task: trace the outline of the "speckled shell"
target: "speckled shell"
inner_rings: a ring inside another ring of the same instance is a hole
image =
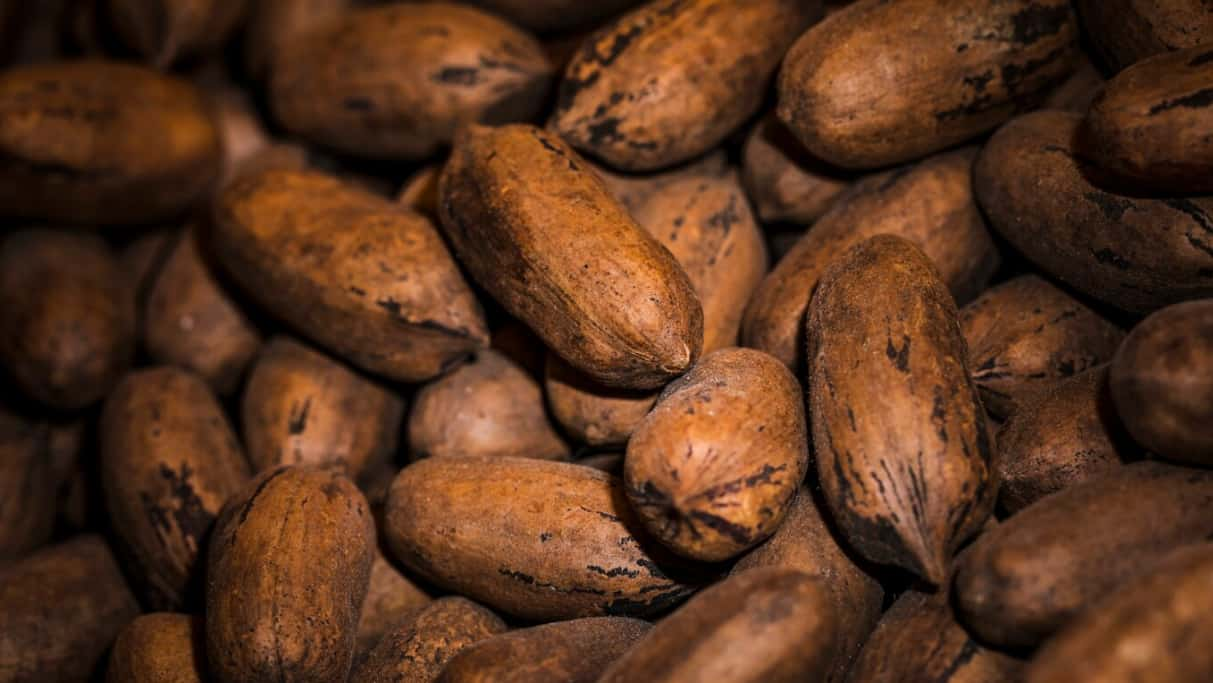
[[[624,617],[591,617],[547,624],[513,631],[484,640],[465,649],[452,659],[437,681],[444,683],[594,683],[603,669],[644,636],[652,628],[648,622]]]
[[[705,561],[719,561],[733,557],[772,535],[782,521],[809,466],[803,392],[791,372],[771,356],[755,350],[732,348],[708,354],[683,377],[670,384],[628,441],[624,471],[628,499],[650,533],[678,554]]]
[[[134,353],[135,315],[134,293],[112,250],[96,236],[58,230],[32,229],[8,234],[0,245],[0,330],[0,360],[17,387],[34,399],[58,409],[73,410],[86,407],[104,396],[131,362]]]
[[[814,158],[774,115],[769,114],[753,127],[746,139],[742,153],[742,180],[758,215],[765,222],[784,221],[804,225],[814,222],[824,214],[851,183],[850,174]]]
[[[200,584],[202,567],[197,564],[212,525],[222,506],[251,476],[234,432],[213,393],[199,377],[180,369],[163,367],[136,371],[122,380],[106,401],[100,424],[100,467],[102,484],[113,528],[126,549],[136,586],[147,604],[158,610],[178,610],[195,597],[191,591]]]
[[[642,679],[650,683],[696,683],[723,679],[734,683],[793,683],[822,680],[838,654],[835,647],[838,616],[831,608],[825,582],[799,571],[781,568],[763,568],[734,575],[700,593],[662,621],[604,672],[598,683],[626,683]]]
[[[243,17],[248,6],[259,0],[145,0],[106,0],[109,22],[127,45],[157,67],[164,68],[182,57],[216,49],[222,45]]]
[[[851,669],[847,683],[898,683],[908,681],[932,681],[936,683],[1017,683],[1024,665],[1022,661],[984,646],[972,638],[956,620],[947,602],[947,592],[931,594],[911,590],[902,594],[884,615]]]
[[[1213,15],[1206,0],[1075,0],[1075,4],[1087,35],[1096,51],[1107,65],[1117,71],[1154,55],[1213,42]]]
[[[252,298],[317,342],[364,369],[404,381],[423,381],[439,374],[477,348],[488,345],[488,333],[479,304],[451,258],[438,232],[428,220],[366,191],[323,174],[307,171],[270,170],[237,179],[216,199],[214,240],[219,261]]]
[[[824,270],[850,248],[877,234],[895,234],[913,241],[928,254],[954,296],[963,304],[981,291],[999,263],[997,251],[972,194],[971,171],[976,150],[966,149],[933,157],[919,164],[871,176],[855,183],[774,267],[751,297],[742,324],[742,344],[768,352],[794,369],[803,366],[804,320],[813,293]]]
[[[573,150],[553,135],[532,126],[516,125],[494,128],[475,126],[464,129],[440,180],[440,208],[444,229],[465,268],[506,310],[533,329],[546,345],[583,373],[611,387],[655,389],[686,370],[698,358],[703,342],[703,312],[689,279],[669,251],[641,229]]]
[[[360,491],[346,478],[335,470],[288,466],[261,474],[233,497],[217,521],[209,548],[206,615],[207,655],[210,670],[217,679],[233,683],[275,680],[302,681],[345,681],[351,667],[360,610],[366,592],[374,554],[375,532],[371,513]]]
[[[361,608],[357,632],[357,660],[361,661],[362,657],[378,644],[382,637],[404,621],[410,619],[434,602],[426,592],[398,570],[394,564],[376,547],[366,595]],[[373,508],[382,501],[373,501],[368,495],[368,502]]]
[[[51,456],[51,432],[47,426],[0,408],[0,565],[20,558],[47,542],[54,529],[57,506],[56,494],[59,486],[61,473],[55,471],[56,465]]]
[[[379,643],[355,669],[350,679],[351,683],[434,683],[450,660],[462,651],[479,642],[508,630],[507,625],[493,612],[461,596],[442,597],[422,608],[387,631]]]
[[[1208,538],[1213,532],[1213,518],[1208,514],[1213,501],[1213,472],[1177,467],[1155,462],[1142,462],[1119,467],[1106,475],[1065,489],[1042,499],[980,536],[958,560],[955,584],[956,606],[964,622],[977,636],[994,645],[1030,647],[1036,645],[1126,581],[1148,569],[1163,552]]]
[[[16,67],[0,72],[0,214],[52,221],[68,221],[92,226],[151,222],[177,215],[204,197],[221,171],[222,155],[219,135],[200,93],[190,84],[143,67],[115,62],[75,61]]]
[[[201,617],[186,614],[162,612],[142,615],[130,622],[118,636],[110,653],[105,683],[204,683],[208,680],[205,656],[205,631]]]
[[[358,156],[394,159],[423,159],[451,142],[459,125],[475,121],[494,124],[531,120],[543,105],[552,74],[541,46],[530,36],[493,15],[459,4],[400,3],[348,10],[341,18],[283,46],[272,62],[270,98],[274,112],[286,128],[313,141]]]
[[[568,459],[569,449],[547,418],[542,391],[538,383],[505,355],[493,350],[477,352],[474,360],[422,387],[414,396],[408,423],[409,447],[414,458],[477,455],[526,457],[553,460]]]
[[[825,273],[814,298],[808,323],[809,402],[818,475],[832,513],[850,545],[870,560],[900,566],[939,586],[948,578],[952,555],[961,543],[980,529],[994,505],[997,487],[993,450],[977,389],[968,376],[967,349],[958,324],[956,305],[924,252],[902,238],[886,235],[867,240],[834,263]]]
[[[176,245],[165,253],[163,264],[150,282],[144,299],[141,329],[145,348],[154,362],[178,365],[199,373],[219,394],[229,394],[236,390],[247,366],[260,348],[261,336],[256,327],[216,277],[214,267],[204,255],[200,244],[198,228],[190,228],[178,237]]]
[[[1040,100],[1072,71],[1078,52],[1078,27],[1069,0],[861,0],[835,13],[802,36],[787,54],[779,77],[778,115],[810,152],[828,162],[849,168],[874,168],[909,161],[961,143],[995,127]]]
[[[379,383],[355,372],[339,362],[289,337],[276,337],[266,344],[252,369],[242,398],[241,409],[243,436],[254,471],[260,472],[285,464],[300,464],[338,467],[355,479],[375,464],[391,459],[396,452],[404,411],[404,402],[395,392]]]
[[[798,570],[821,579],[829,597],[829,610],[837,619],[837,654],[832,657],[834,667],[823,680],[829,683],[838,683],[844,680],[853,660],[879,620],[885,592],[880,583],[857,564],[845,547],[841,537],[824,515],[825,503],[809,489],[801,487],[785,519],[771,538],[740,559],[734,566],[732,574],[770,567],[779,567]]]
[[[1135,327],[1116,354],[1110,374],[1112,395],[1123,423],[1136,441],[1154,453],[1166,458],[1201,466],[1213,466],[1213,298],[1170,306],[1155,313]]]
[[[1075,681],[1097,681],[1109,683],[1127,683],[1144,680],[1171,683],[1213,679],[1213,649],[1210,635],[1213,631],[1213,588],[1209,585],[1213,572],[1213,544],[1202,543],[1170,553],[1146,576],[1128,583],[1107,599],[1077,619],[1038,652],[1022,679],[1029,683],[1071,683]]]
[[[1044,279],[1034,275],[1023,275],[991,288],[960,311],[960,324],[969,349],[970,367],[986,408],[993,414],[1005,418],[1035,392],[1065,378],[1110,360],[1124,336],[1121,329]]]
[[[1170,196],[1190,193],[1213,194],[1213,40],[1211,35],[1210,44],[1157,56],[1129,67],[1110,81],[1087,113],[1082,130],[1082,148],[1102,170],[1110,172],[1135,192],[1148,188]],[[1210,18],[1209,32],[1213,34],[1213,4],[1207,11]]]
[[[1141,454],[1126,439],[1107,388],[1107,365],[1101,365],[1042,389],[1021,404],[1004,424],[998,434],[998,466],[1001,482],[999,502],[1002,509],[1013,514],[1047,495],[1108,473]],[[1137,403],[1135,409],[1145,409],[1149,404]]]
[[[45,683],[49,681],[87,681],[122,628],[139,614],[139,607],[127,586],[116,561],[100,536],[82,535],[65,542],[45,548],[16,563],[0,568],[0,679],[9,683]]]
[[[822,14],[820,0],[750,0],[741,4],[732,0],[655,0],[619,18],[589,37],[566,68],[550,127],[575,146],[615,167],[632,171],[654,170],[686,161],[712,148],[759,109],[770,77],[784,53],[801,32]]]
[[[1184,300],[1213,296],[1213,199],[1205,197],[1156,199],[1122,196],[1099,189],[1085,177],[1086,166],[1073,145],[1081,116],[1057,111],[1044,111],[1021,117],[1003,127],[988,142],[975,166],[974,183],[980,204],[996,230],[1041,269],[1090,296],[1129,311],[1143,313]]]
[[[404,468],[393,483],[387,503],[385,534],[391,549],[406,567],[442,586],[501,611],[531,620],[554,620],[588,616],[640,616],[661,612],[689,595],[695,586],[666,574],[675,568],[663,558],[650,555],[651,540],[636,536],[639,525],[624,496],[622,483],[605,473],[578,465],[530,459],[470,456],[457,458],[428,458]]]
[[[552,415],[570,435],[591,446],[617,446],[625,444],[632,433],[657,400],[657,392],[615,389],[601,385],[573,368],[553,353],[549,353],[546,360],[544,386]]]

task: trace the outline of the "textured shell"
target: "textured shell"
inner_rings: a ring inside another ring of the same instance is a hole
[[[16,563],[0,568],[0,679],[10,683],[45,683],[49,681],[87,681],[122,628],[139,614],[139,607],[127,586],[117,563],[100,536],[82,535],[60,544],[43,549]]]
[[[246,7],[254,3],[247,0],[107,0],[108,20],[125,43],[154,65],[163,68],[184,56],[214,49],[222,45],[243,17]]]
[[[546,360],[544,386],[549,406],[553,416],[570,435],[591,446],[616,446],[625,444],[632,433],[656,402],[658,394],[654,392],[618,389],[603,386],[573,368],[553,353],[549,353]]]
[[[430,597],[424,590],[403,574],[384,556],[380,548],[376,547],[366,595],[360,613],[357,635],[358,660],[378,644],[381,638],[404,620],[414,615],[432,602]],[[368,493],[368,502],[373,508],[381,506],[382,500],[374,501]]]
[[[1040,391],[1021,404],[998,432],[998,467],[1001,483],[999,498],[1001,508],[1012,515],[1045,496],[1110,472],[1136,456],[1138,450],[1127,442],[1107,388],[1107,366],[1103,365],[1060,381]],[[1135,410],[1148,410],[1149,403],[1135,403]]]
[[[222,506],[251,476],[235,434],[214,394],[199,377],[178,368],[163,367],[137,371],[127,376],[107,398],[100,422],[100,472],[108,510],[115,531],[130,556],[132,569],[146,603],[156,610],[180,610],[193,595],[186,595],[190,584],[200,581],[202,569],[198,562],[212,525]]]
[[[1213,194],[1213,115],[1213,43],[1160,55],[1129,67],[1110,81],[1085,118],[1083,132],[1084,149],[1103,170],[1110,171],[1138,192],[1143,186],[1171,195],[1190,193]],[[1206,11],[1213,18],[1213,7]],[[1213,32],[1212,18],[1208,29]]]
[[[5,410],[0,410],[0,565],[24,556],[49,540],[54,529],[57,506],[57,491],[61,482],[51,457],[51,433],[49,427]]]
[[[462,597],[452,596],[438,599],[389,630],[378,644],[357,667],[350,679],[352,683],[433,683],[451,659],[470,646],[508,630],[507,625],[493,612]]]
[[[1213,198],[1202,197],[1162,199],[1136,198],[1109,193],[1093,185],[1085,176],[1086,165],[1073,147],[1081,116],[1055,111],[1044,111],[1020,117],[999,130],[986,145],[975,168],[974,181],[979,201],[995,229],[1038,267],[1088,295],[1128,311],[1143,313],[1183,300],[1213,296]]]
[[[339,20],[319,27],[300,40],[288,42],[272,62],[270,98],[274,112],[286,128],[313,141],[357,156],[395,159],[423,159],[451,142],[459,125],[472,122],[499,123],[531,120],[542,106],[553,73],[540,45],[530,36],[497,17],[463,5],[404,3],[348,10]]]
[[[848,683],[899,683],[905,681],[932,681],[938,683],[1017,683],[1023,666],[1021,661],[984,646],[972,638],[956,620],[947,602],[946,592],[931,594],[911,590],[902,594],[884,615],[851,669]]]
[[[905,162],[955,145],[994,128],[1037,101],[1072,72],[1078,50],[1076,18],[1068,0],[861,0],[835,13],[802,36],[787,54],[780,74],[778,114],[809,151],[824,160],[847,168],[873,168]]]
[[[721,177],[729,172],[729,161],[725,151],[717,149],[689,162],[663,171],[648,173],[630,173],[613,171],[607,167],[589,160],[584,161],[600,178],[614,197],[630,212],[637,210],[648,198],[664,191],[669,185],[689,177]]]
[[[217,278],[214,267],[202,252],[197,227],[185,231],[164,257],[164,261],[145,294],[141,327],[145,348],[155,362],[182,366],[199,374],[220,394],[228,394],[236,390],[247,366],[261,345],[261,334]]]
[[[1151,451],[1163,457],[1202,466],[1213,465],[1213,318],[1213,298],[1173,305],[1157,312],[1135,327],[1117,353],[1112,365],[1110,381],[1114,400],[1123,423],[1136,441]]]
[[[741,3],[730,0],[654,0],[619,18],[589,37],[567,66],[550,126],[574,146],[616,167],[633,171],[654,170],[686,161],[714,147],[759,109],[769,80],[788,47],[822,13],[820,0],[751,0]]]
[[[1099,681],[1109,683],[1128,683],[1141,680],[1175,682],[1210,680],[1213,676],[1213,617],[1213,544],[1202,543],[1170,553],[1146,576],[1128,583],[1107,599],[1079,618],[1041,649],[1026,672],[1026,683],[1069,683],[1075,681]]]
[[[704,591],[662,620],[638,643],[604,672],[598,683],[625,683],[642,678],[652,683],[697,683],[702,681],[727,680],[733,683],[791,683],[822,679],[833,663],[836,627],[839,616],[831,610],[825,582],[795,570],[768,567],[734,575]]]
[[[964,303],[978,294],[998,266],[999,256],[974,199],[971,183],[971,168],[977,150],[969,149],[941,155],[912,166],[871,176],[855,183],[813,227],[785,255],[754,292],[743,318],[742,345],[766,351],[794,369],[802,366],[804,323],[812,294],[827,266],[860,242],[879,234],[895,234],[910,240],[925,251],[958,301]]]
[[[422,387],[414,396],[408,423],[409,447],[414,458],[474,455],[527,457],[552,460],[566,460],[570,450],[548,421],[541,386],[506,355],[493,350],[478,352],[473,361]]]
[[[649,631],[652,625],[644,621],[622,617],[592,617],[552,623],[514,631],[484,640],[464,650],[454,657],[437,680],[441,683],[537,683],[542,682],[593,683],[605,667],[620,656]]]
[[[172,217],[199,201],[209,191],[221,168],[222,152],[218,133],[199,91],[185,82],[136,65],[99,61],[80,61],[15,67],[0,73],[0,214],[95,225],[142,223]]]
[[[392,550],[406,567],[442,586],[501,611],[531,620],[553,620],[587,616],[639,616],[660,612],[691,594],[694,586],[665,574],[674,567],[647,551],[653,542],[635,535],[638,524],[625,499],[620,481],[586,466],[529,459],[468,456],[457,458],[428,458],[404,468],[393,483],[386,506],[385,535]]]
[[[131,362],[134,351],[135,317],[133,292],[111,249],[96,236],[64,231],[37,229],[8,234],[0,246],[0,330],[0,361],[22,392],[52,407],[69,410],[80,409],[103,397]]]
[[[105,683],[204,683],[208,680],[205,657],[205,631],[201,617],[177,613],[152,613],[137,617],[126,626],[118,636],[110,653]]]
[[[1154,55],[1213,42],[1213,15],[1206,0],[1075,0],[1076,7],[1095,50],[1107,65],[1117,71]]]
[[[218,520],[209,547],[206,617],[208,664],[216,678],[234,683],[273,680],[328,681],[345,680],[350,671],[361,604],[365,595],[374,554],[375,531],[370,511],[361,493],[342,475],[334,471],[288,466],[261,474],[231,499]]]
[[[628,441],[624,471],[628,499],[650,533],[678,554],[702,560],[719,561],[736,555],[769,537],[782,521],[809,466],[803,392],[791,372],[770,355],[749,349],[730,348],[711,353],[668,387]]]
[[[396,452],[404,410],[403,400],[393,391],[300,342],[287,337],[276,337],[267,343],[252,369],[242,398],[241,411],[243,433],[253,471],[260,472],[285,464],[299,464],[340,467],[354,479],[376,463],[389,460]]]
[[[218,259],[252,298],[308,336],[366,370],[404,381],[422,381],[437,375],[475,349],[487,345],[488,335],[481,308],[429,220],[361,189],[316,172],[271,170],[237,179],[217,199],[215,240]]]
[[[884,594],[881,584],[857,564],[843,544],[842,539],[824,515],[825,503],[808,488],[801,487],[785,519],[771,538],[738,561],[732,570],[733,574],[769,567],[779,567],[798,570],[821,579],[830,599],[829,610],[837,619],[837,646],[839,653],[833,657],[833,669],[824,680],[828,683],[837,683],[844,680],[853,660],[879,620]]]
[[[959,613],[968,627],[987,643],[1009,646],[1034,646],[1126,581],[1148,569],[1161,553],[1208,538],[1213,532],[1213,520],[1208,513],[1213,501],[1213,473],[1152,462],[1141,462],[1118,468],[1106,475],[1050,495],[982,534],[958,561],[955,588]]]
[[[808,325],[809,401],[818,474],[831,511],[851,546],[870,560],[900,566],[937,585],[947,578],[952,555],[961,543],[980,529],[994,506],[997,484],[993,453],[978,392],[969,377],[966,346],[958,325],[956,305],[924,252],[902,238],[887,235],[872,238],[851,251],[827,270],[814,298]]]
[[[1124,331],[1038,275],[1024,275],[991,288],[961,310],[959,321],[969,349],[970,367],[986,408],[995,415],[1006,417],[1034,392],[1065,378],[1110,360],[1124,336]]]
[[[824,214],[852,182],[847,173],[814,158],[774,115],[767,115],[752,129],[745,142],[742,154],[742,181],[760,219],[765,222],[786,221],[802,225],[814,222]]]
[[[573,366],[604,384],[634,389],[655,389],[686,370],[698,357],[703,341],[703,312],[688,277],[669,252],[642,230],[578,156],[555,136],[531,126],[515,125],[495,129],[475,126],[464,129],[440,178],[440,201],[443,226],[465,268],[505,309],[532,328],[546,344]]]

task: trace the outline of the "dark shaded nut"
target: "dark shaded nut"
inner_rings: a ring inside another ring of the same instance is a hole
[[[205,656],[205,631],[201,617],[175,613],[152,613],[137,617],[126,626],[118,636],[111,651],[105,679],[106,683],[204,683],[208,680]]]
[[[396,200],[405,207],[422,214],[434,221],[439,221],[438,196],[438,182],[443,166],[439,164],[431,164],[410,175],[397,195]]]
[[[895,234],[910,240],[925,251],[958,301],[962,304],[979,294],[996,268],[1000,258],[972,194],[971,171],[976,149],[967,149],[934,157],[916,165],[868,177],[855,183],[776,265],[754,293],[743,318],[742,345],[763,350],[793,368],[802,367],[805,316],[818,281],[827,266],[860,242],[879,234]]]
[[[244,51],[246,71],[256,79],[266,78],[276,52],[289,42],[304,39],[310,29],[338,19],[353,5],[352,0],[258,0],[249,3],[249,15],[245,32]]]
[[[909,161],[956,145],[994,128],[1042,98],[1071,73],[1078,51],[1078,27],[1068,0],[861,0],[836,12],[802,36],[787,54],[780,73],[778,115],[809,151],[825,161],[847,168],[873,168]]]
[[[785,221],[800,224],[812,223],[822,216],[852,182],[847,173],[813,158],[774,115],[770,114],[764,117],[749,133],[742,152],[742,181],[759,217],[764,222]]]
[[[12,560],[19,559],[49,540],[53,531],[57,507],[56,495],[61,482],[68,477],[72,463],[68,462],[68,472],[57,472],[51,449],[51,432],[47,425],[37,423],[7,410],[0,410],[0,566]]]
[[[603,669],[644,636],[652,628],[648,622],[624,617],[591,617],[547,624],[498,635],[475,644],[463,650],[452,659],[437,679],[438,683],[594,683]]]
[[[242,18],[248,5],[253,4],[247,0],[106,0],[110,23],[124,43],[157,67],[164,68],[183,57],[215,50],[222,46]]]
[[[192,227],[179,236],[147,290],[141,321],[144,345],[154,362],[181,366],[200,374],[219,394],[229,394],[236,390],[247,366],[262,343],[259,331],[216,277],[214,268],[204,255],[199,240],[199,228]]]
[[[1019,660],[986,647],[974,640],[956,620],[948,604],[946,592],[931,594],[911,590],[902,594],[884,615],[856,660],[847,679],[849,683],[896,683],[904,681],[928,680],[943,683],[1017,683],[1024,664]]]
[[[665,574],[675,567],[642,546],[643,539],[635,535],[640,525],[627,503],[621,482],[605,473],[573,464],[530,459],[472,456],[423,459],[403,469],[393,484],[387,501],[385,536],[394,554],[409,569],[442,586],[507,613],[537,621],[601,615],[640,616],[661,612],[693,592],[694,585]]]
[[[1147,188],[1172,196],[1189,193],[1213,194],[1213,137],[1208,133],[1213,127],[1213,37],[1210,44],[1160,55],[1127,68],[1111,80],[1086,115],[1082,131],[1082,148],[1096,164],[1135,191]],[[1213,19],[1208,27],[1213,33]]]
[[[718,561],[733,557],[772,535],[782,521],[809,466],[803,392],[791,372],[771,356],[751,349],[729,348],[707,355],[682,377],[669,385],[628,441],[624,471],[628,499],[650,533],[678,554],[701,560]]]
[[[136,301],[143,301],[158,272],[176,244],[179,234],[177,230],[161,229],[141,235],[122,249],[119,254],[119,266],[130,284],[131,291],[136,292]]]
[[[703,311],[686,274],[666,248],[639,227],[598,178],[568,146],[553,135],[532,126],[514,125],[494,129],[472,125],[462,131],[439,183],[442,223],[464,267],[506,310],[533,329],[549,348],[596,381],[621,388],[655,389],[686,370],[698,358],[703,340]]]
[[[812,304],[808,324],[809,402],[818,475],[831,511],[850,545],[872,561],[898,565],[939,586],[947,579],[956,547],[980,529],[995,503],[997,487],[994,457],[978,392],[969,375],[967,349],[958,324],[956,304],[924,252],[900,237],[886,235],[873,238],[854,248],[826,270]]]
[[[253,367],[242,399],[241,412],[244,439],[254,471],[261,472],[285,464],[297,464],[338,467],[354,479],[377,463],[389,460],[396,451],[405,407],[401,398],[393,391],[294,339],[279,336],[269,340]]]
[[[1045,109],[1054,109],[1081,114],[1086,114],[1094,100],[1105,86],[1106,80],[1099,70],[1083,52],[1073,74],[1050,93],[1041,106]]]
[[[801,488],[789,510],[786,518],[772,537],[739,560],[732,569],[733,574],[769,567],[779,567],[798,570],[821,579],[829,598],[827,613],[835,615],[837,622],[837,653],[833,658],[833,668],[823,680],[832,683],[844,681],[853,660],[879,620],[884,594],[881,584],[857,564],[843,547],[841,538],[823,515],[824,501],[819,502],[809,488]]]
[[[451,142],[459,125],[472,122],[496,124],[533,119],[543,104],[553,72],[539,44],[532,37],[495,16],[458,4],[399,3],[385,6],[351,9],[334,22],[311,31],[304,39],[287,42],[276,54],[271,66],[270,100],[275,114],[290,131],[331,148],[359,156],[393,159],[423,159]]]
[[[1146,575],[1128,583],[1077,619],[1042,648],[1026,671],[1024,680],[1030,683],[1067,683],[1075,681],[1095,681],[1118,683],[1146,680],[1166,683],[1213,679],[1213,587],[1213,544],[1203,543],[1169,553]]]
[[[612,388],[601,385],[573,368],[553,353],[547,355],[544,386],[552,415],[570,435],[591,446],[616,446],[624,444],[657,400],[657,393]]]
[[[136,584],[146,604],[157,610],[179,609],[192,599],[193,584],[201,580],[201,566],[197,564],[215,519],[223,505],[251,476],[235,435],[213,393],[199,377],[181,369],[164,367],[137,371],[124,378],[106,400],[100,423],[100,465],[102,484],[112,525],[129,557]]]
[[[1104,476],[1072,486],[1044,498],[982,534],[958,560],[955,588],[958,609],[965,624],[984,640],[994,645],[1035,646],[1124,582],[1145,571],[1163,552],[1208,538],[1213,532],[1213,520],[1207,512],[1213,501],[1213,473],[1152,462],[1140,462],[1114,469]]]
[[[1074,0],[1086,33],[1098,54],[1108,66],[1117,71],[1154,55],[1213,42],[1213,16],[1204,0]]]
[[[584,161],[600,178],[614,197],[630,212],[636,211],[649,197],[661,193],[671,184],[689,177],[720,177],[729,172],[728,156],[721,150],[717,149],[685,164],[659,172],[634,174],[615,171],[602,165],[589,160]]]
[[[983,405],[994,415],[1005,418],[1036,391],[1060,380],[1110,360],[1125,334],[1121,329],[1044,279],[1034,275],[1024,275],[991,288],[961,310],[960,324],[969,349],[969,360],[973,379],[981,394]]]
[[[623,453],[603,453],[576,459],[575,463],[579,465],[599,470],[614,475],[621,475],[625,456]]]
[[[986,145],[975,168],[974,181],[979,202],[996,230],[1037,266],[1085,294],[1128,311],[1143,313],[1184,300],[1213,296],[1213,197],[1154,199],[1123,196],[1098,189],[1085,175],[1089,166],[1076,151],[1074,139],[1082,117],[1059,111],[1043,111],[1019,117],[999,130]]]
[[[570,450],[548,421],[541,388],[525,371],[503,354],[492,350],[477,352],[473,361],[424,386],[415,394],[408,422],[409,447],[414,458],[475,455],[524,457],[554,460],[567,459]]]
[[[143,67],[115,62],[79,61],[16,67],[0,72],[0,214],[52,221],[66,221],[96,226],[150,222],[175,216],[205,198],[222,168],[222,149],[218,133],[199,91],[188,83]]]
[[[356,668],[350,679],[352,683],[434,683],[451,659],[474,644],[508,631],[507,625],[493,612],[462,597],[454,596],[437,599],[388,631],[379,643]]]
[[[0,359],[21,391],[54,408],[72,410],[86,407],[104,396],[131,362],[134,352],[135,318],[134,294],[112,251],[99,237],[64,231],[37,229],[8,234],[0,246],[0,330]]]
[[[532,30],[542,32],[565,31],[593,26],[634,5],[640,4],[640,0],[600,0],[592,3],[581,0],[470,0],[470,4],[476,5],[506,17],[518,24]]]
[[[795,570],[779,568],[763,568],[734,575],[700,593],[655,626],[643,639],[616,661],[598,678],[599,683],[623,683],[636,680],[638,675],[653,683],[692,683],[711,680],[727,680],[733,683],[788,683],[823,679],[834,663],[838,616],[831,608],[825,581]]]
[[[250,163],[272,146],[278,144],[267,130],[249,94],[229,82],[221,81],[219,85],[209,88],[208,95],[215,112],[216,123],[222,140],[224,164],[221,184],[225,184],[249,167]]]
[[[1126,443],[1107,388],[1107,366],[1103,365],[1060,381],[1025,400],[1004,424],[998,434],[998,469],[1001,482],[999,501],[1002,509],[1013,514],[1045,496],[1106,474],[1137,455],[1135,448]],[[1138,409],[1147,409],[1148,405],[1138,403]]]
[[[1170,306],[1157,312],[1134,328],[1116,354],[1110,374],[1111,391],[1123,423],[1136,441],[1161,457],[1199,465],[1213,465],[1213,298]]]
[[[48,681],[85,681],[93,673],[120,631],[139,614],[138,604],[128,588],[111,552],[99,536],[83,534],[63,543],[45,548],[16,563],[0,568],[0,679],[10,683],[44,683]]]
[[[488,334],[482,311],[434,227],[427,219],[359,188],[317,172],[270,170],[238,179],[216,199],[214,240],[219,260],[252,298],[317,342],[364,369],[403,381],[424,381],[439,374],[474,350],[488,345]]]
[[[374,553],[375,529],[364,497],[351,482],[335,470],[288,466],[261,474],[230,500],[218,519],[209,547],[206,614],[207,656],[212,675],[225,682],[281,680],[318,681],[344,681],[350,671],[360,610],[367,588]]]
[[[357,652],[366,653],[376,646],[384,635],[432,603],[430,596],[395,567],[377,546],[370,574],[366,596],[362,605],[357,632]],[[403,680],[411,680],[406,676]]]
[[[550,127],[573,145],[615,167],[632,171],[654,170],[687,161],[711,149],[759,109],[769,80],[790,44],[823,13],[820,0],[751,0],[742,4],[726,0],[654,0],[617,19],[590,36],[566,68]]]

